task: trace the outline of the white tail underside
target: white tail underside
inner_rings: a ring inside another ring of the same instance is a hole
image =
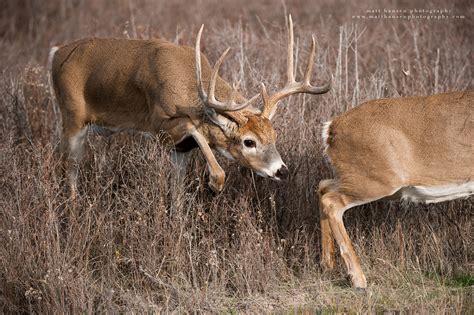
[[[329,121],[324,123],[323,122],[322,130],[321,135],[322,133],[322,138],[324,147],[324,151],[326,152],[328,145],[329,129],[332,122],[333,121]]]
[[[48,62],[47,67],[51,74],[52,70],[52,64],[54,56],[56,52],[59,48],[58,46],[53,46],[50,50],[48,57]],[[54,94],[52,80],[51,75],[48,75],[49,87],[50,91],[51,99],[54,99]]]
[[[54,56],[56,52],[59,48],[58,46],[53,46],[50,50],[48,57],[48,68],[51,69],[52,65],[52,63]]]

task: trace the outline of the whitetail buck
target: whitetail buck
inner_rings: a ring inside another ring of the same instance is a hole
[[[207,162],[210,174],[210,187],[216,191],[223,190],[225,174],[210,149],[215,149],[228,158],[237,160],[243,165],[256,171],[259,175],[278,180],[287,177],[288,171],[275,146],[276,134],[270,121],[280,100],[287,96],[298,93],[322,94],[329,91],[330,83],[320,87],[311,86],[310,79],[315,51],[314,37],[304,80],[296,83],[293,73],[293,30],[291,17],[289,17],[288,33],[289,37],[287,64],[288,82],[283,89],[270,96],[262,83],[262,92],[248,100],[238,93],[236,85],[232,87],[218,75],[218,70],[228,51],[224,52],[212,70],[206,57],[201,57],[200,42],[203,27],[199,30],[195,48],[176,45],[164,40],[84,39],[52,49],[50,56],[54,89],[63,118],[63,150],[66,156],[66,171],[72,195],[76,193],[77,164],[80,160],[84,140],[89,125],[101,126],[113,130],[130,129],[154,133],[163,132],[169,135],[168,144],[174,146],[176,152],[186,152],[196,147],[200,148]],[[250,105],[260,96],[264,99],[262,110]]]
[[[318,189],[320,204],[322,247],[321,264],[331,270],[335,266],[333,237],[336,241],[354,286],[358,288],[364,288],[368,285],[343,223],[343,213],[353,207],[382,199],[401,198],[417,202],[435,203],[469,196],[474,192],[474,91],[441,94],[423,97],[411,97],[373,100],[365,103],[339,116],[324,125],[323,137],[326,147],[326,152],[334,168],[336,179],[321,181]]]

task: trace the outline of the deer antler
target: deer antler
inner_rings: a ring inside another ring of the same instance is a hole
[[[311,51],[308,60],[308,62],[303,80],[299,82],[295,81],[293,67],[294,69],[293,47],[294,43],[293,26],[291,15],[289,15],[288,27],[288,41],[287,64],[287,77],[288,77],[286,85],[279,91],[271,95],[268,95],[265,85],[261,84],[262,94],[264,105],[262,115],[270,119],[271,119],[275,112],[277,103],[282,99],[288,96],[299,93],[320,94],[327,93],[331,87],[331,81],[322,86],[316,87],[311,85],[310,81],[315,53],[315,39],[313,35],[312,38]]]
[[[215,90],[218,73],[220,66],[225,58],[230,49],[231,48],[227,48],[217,61],[212,71],[209,86],[209,94],[208,96],[203,87],[202,78],[201,63],[200,40],[204,25],[202,25],[198,33],[195,46],[196,68],[196,76],[199,96],[204,105],[205,106],[220,111],[238,111],[247,107],[257,99],[260,93],[257,94],[245,103],[239,104],[235,102],[235,98],[240,82],[233,86],[230,99],[224,103],[215,99]]]

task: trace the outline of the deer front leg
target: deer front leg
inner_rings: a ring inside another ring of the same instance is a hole
[[[193,128],[190,133],[195,140],[198,144],[207,162],[210,175],[210,180],[209,185],[213,191],[217,192],[221,192],[223,190],[225,181],[225,173],[221,167],[218,163],[209,145],[206,138],[194,128]]]

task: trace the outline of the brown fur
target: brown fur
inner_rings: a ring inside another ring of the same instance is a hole
[[[343,213],[352,207],[379,199],[396,197],[417,186],[431,188],[453,185],[472,185],[474,178],[474,91],[448,93],[430,96],[373,100],[365,103],[335,118],[330,124],[327,136],[327,152],[336,173],[336,180],[321,180],[318,191],[320,203],[320,217],[322,240],[322,253],[321,264],[329,270],[335,267],[333,238],[337,241],[344,261],[355,287],[364,288],[368,285],[342,220]],[[429,199],[430,195],[418,195],[419,200],[437,202],[472,194],[472,188],[466,188],[461,195],[451,194],[448,199],[440,198]]]
[[[259,116],[248,116],[248,122],[238,131],[243,134],[249,132],[253,132],[261,142],[261,143],[266,144],[275,143],[276,139],[276,133],[271,124],[269,120]]]
[[[84,127],[91,123],[115,129],[132,129],[156,133],[164,132],[171,137],[165,144],[172,146],[178,144],[177,151],[184,151],[199,145],[209,163],[211,174],[211,187],[218,191],[222,190],[224,183],[224,174],[209,148],[224,149],[241,163],[257,171],[267,163],[271,163],[270,154],[264,155],[264,151],[273,153],[271,157],[281,159],[275,148],[275,132],[269,119],[250,110],[220,113],[235,123],[237,127],[232,135],[226,134],[205,115],[198,93],[195,72],[195,52],[193,48],[185,46],[179,46],[164,40],[135,40],[90,38],[80,40],[60,47],[54,55],[52,62],[52,77],[57,98],[63,117],[64,150],[69,153],[69,162],[76,163],[80,160],[82,141],[77,139]],[[246,155],[242,153],[242,137],[250,131],[259,141],[263,148],[263,153]],[[218,76],[216,87],[216,98],[223,100],[230,98],[232,89],[228,83]],[[203,84],[207,87],[209,83],[211,68],[206,58],[201,56]],[[246,101],[242,95],[237,94],[236,101]],[[75,177],[72,171],[70,182],[74,187]],[[265,150],[267,146],[272,150]]]
[[[189,117],[193,121],[200,123],[202,118],[202,110],[196,87],[196,80],[194,74],[194,49],[186,46],[179,46],[163,40],[95,39],[83,39],[61,47],[54,56],[52,68],[52,76],[61,110],[72,115],[66,115],[69,124],[79,127],[89,123],[95,123],[100,125],[121,128],[131,128],[144,131],[166,131],[170,129],[166,123],[175,118]],[[216,91],[218,97],[225,98],[230,96],[230,86],[219,77]],[[210,67],[207,59],[203,57],[203,76],[205,81],[209,79]],[[179,130],[170,136],[175,140],[179,140],[183,135]],[[71,125],[65,125],[65,130],[69,129]]]
[[[470,181],[474,179],[474,91],[456,92],[424,97],[412,97],[374,100],[365,103],[335,118],[330,126],[327,153],[331,160],[337,175],[340,192],[351,196],[357,200],[365,200],[387,195],[399,187],[420,185],[431,186]]]

